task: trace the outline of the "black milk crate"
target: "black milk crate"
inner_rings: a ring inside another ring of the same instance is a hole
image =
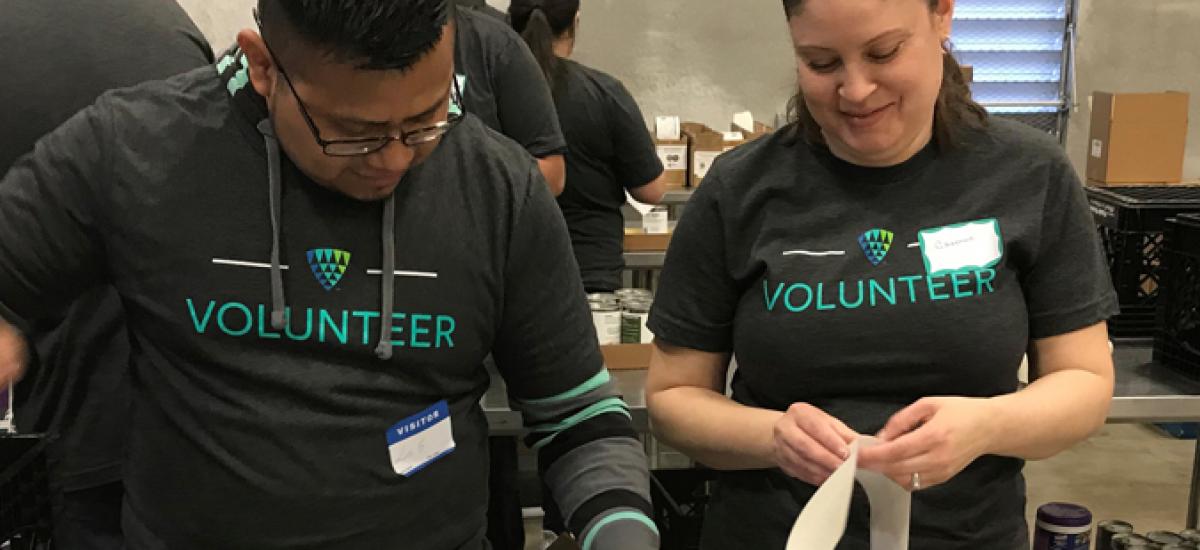
[[[6,542],[19,549],[46,547],[51,529],[51,509],[48,473],[45,453],[47,442],[43,437],[36,435],[0,435],[0,547]]]
[[[1196,378],[1200,378],[1200,214],[1181,215],[1167,224],[1163,265],[1166,272],[1159,305],[1159,329],[1155,336],[1154,361],[1180,370]]]
[[[1136,187],[1087,187],[1089,202],[1109,264],[1111,277],[1120,305],[1120,313],[1109,321],[1110,336],[1114,338],[1148,340],[1155,336],[1158,298],[1164,275],[1162,264],[1164,231],[1166,220],[1180,214],[1200,212],[1200,187],[1182,186],[1140,186]]]

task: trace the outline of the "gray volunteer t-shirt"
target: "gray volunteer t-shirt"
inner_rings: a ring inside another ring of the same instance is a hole
[[[739,367],[733,382],[733,399],[749,406],[781,410],[796,402],[811,402],[865,435],[877,432],[892,414],[925,395],[989,397],[1016,391],[1018,366],[1031,340],[1062,334],[1098,323],[1116,312],[1116,302],[1079,181],[1060,146],[1033,129],[1003,120],[991,120],[989,129],[969,135],[962,147],[942,154],[932,145],[901,165],[877,170],[851,165],[793,135],[792,127],[723,155],[692,200],[673,238],[649,325],[658,338],[675,345],[712,352],[734,352]],[[1022,460],[985,455],[946,484],[916,493],[913,501],[912,548],[1007,550],[1028,547]],[[722,473],[708,512],[703,549],[782,548],[795,517],[815,488],[773,470]],[[854,501],[848,532],[839,549],[868,549],[868,506],[861,490]]]
[[[505,22],[469,9],[458,9],[456,15],[456,41],[455,53],[456,73],[464,100],[466,111],[478,117],[489,127],[517,142],[534,156],[539,158],[564,153],[566,146],[549,88],[541,71],[525,43]]]

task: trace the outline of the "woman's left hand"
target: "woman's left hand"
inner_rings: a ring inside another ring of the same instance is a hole
[[[956,475],[977,458],[986,453],[997,433],[997,411],[991,400],[983,398],[949,397],[928,397],[920,400],[893,415],[886,425],[877,435],[883,441],[878,446],[860,449],[858,466],[880,472],[908,490],[924,489],[944,483]],[[919,487],[913,487],[913,480],[919,478]]]

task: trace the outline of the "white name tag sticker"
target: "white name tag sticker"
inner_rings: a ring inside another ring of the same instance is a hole
[[[993,218],[922,230],[917,234],[927,273],[929,277],[951,274],[956,272],[980,270],[990,268],[999,263],[1003,256],[1003,243],[998,220]]]
[[[424,410],[397,423],[387,431],[387,440],[390,460],[395,472],[400,475],[410,477],[439,459],[453,452],[456,446],[453,437],[450,414],[447,402],[443,400]]]

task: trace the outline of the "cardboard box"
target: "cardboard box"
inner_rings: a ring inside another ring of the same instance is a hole
[[[643,229],[631,228],[626,228],[624,238],[624,250],[630,252],[659,252],[667,250],[672,234],[646,234]]]
[[[1095,92],[1093,96],[1091,126],[1088,147],[1087,178],[1090,182],[1103,184],[1150,183],[1164,184],[1181,182],[1182,178],[1188,123],[1189,94],[1181,92],[1143,93],[1121,93]]]
[[[695,123],[683,123],[683,130],[690,143],[689,182],[691,187],[699,186],[711,167],[717,156],[726,151],[724,135],[711,129],[704,125]]]
[[[648,369],[653,348],[653,344],[618,344],[600,346],[606,367],[610,370],[643,370]]]
[[[688,184],[689,146],[688,141],[685,137],[677,140],[655,140],[657,154],[664,167],[664,184],[667,189],[684,189]]]

